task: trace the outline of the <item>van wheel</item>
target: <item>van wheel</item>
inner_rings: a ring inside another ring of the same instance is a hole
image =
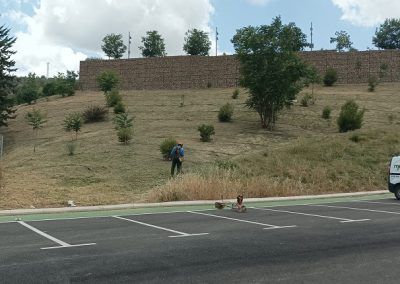
[[[400,200],[400,188],[398,185],[395,189],[394,194],[397,200]]]

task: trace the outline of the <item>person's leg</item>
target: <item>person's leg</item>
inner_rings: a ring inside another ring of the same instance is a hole
[[[177,163],[177,174],[180,174],[182,169],[182,162],[178,160]]]
[[[172,159],[171,171],[171,175],[173,178],[175,169],[176,164],[176,160],[174,159]]]

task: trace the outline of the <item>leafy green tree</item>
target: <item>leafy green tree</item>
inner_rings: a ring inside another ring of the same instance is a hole
[[[400,49],[400,19],[386,19],[384,23],[380,25],[380,27],[376,29],[375,35],[372,40],[372,43],[377,47],[383,49]]]
[[[126,113],[121,113],[116,115],[114,119],[114,124],[115,122],[117,132],[118,140],[126,145],[132,139],[133,135],[133,118],[130,118],[128,114]]]
[[[191,29],[193,30],[188,30],[185,34],[184,44],[183,49],[186,53],[186,54],[193,55],[198,55],[205,56],[209,55],[209,51],[211,47],[211,41],[209,40],[209,36],[206,32],[196,29]]]
[[[341,111],[337,120],[338,127],[340,132],[345,132],[353,130],[360,129],[362,125],[363,120],[363,116],[365,112],[365,109],[363,109],[359,110],[359,106],[357,104],[354,100],[349,100],[341,107]]]
[[[113,89],[117,87],[119,80],[118,75],[112,71],[104,71],[96,78],[99,87],[105,94],[109,92]]]
[[[240,61],[240,85],[248,89],[249,97],[246,102],[247,107],[258,112],[261,120],[262,127],[272,129],[277,119],[277,115],[285,106],[289,107],[297,94],[302,89],[301,79],[306,76],[306,65],[301,61],[297,55],[297,51],[301,50],[308,45],[306,41],[306,36],[293,22],[287,25],[283,25],[280,17],[276,17],[273,21],[271,25],[264,25],[256,27],[249,26],[238,30],[236,34],[232,39],[238,60]]]
[[[75,92],[75,87],[73,82],[71,78],[68,78],[64,73],[60,73],[60,71],[56,77],[55,76],[55,81],[56,93],[62,96],[62,97],[75,95],[74,94]]]
[[[11,49],[17,38],[9,36],[10,30],[4,27],[5,26],[0,26],[0,126],[8,126],[7,120],[14,118],[15,109],[13,109],[13,101],[10,97],[14,90],[15,86],[14,80],[15,76],[11,74],[16,71],[15,65],[15,61],[10,58],[17,52]]]
[[[125,44],[123,43],[122,34],[107,34],[103,39],[103,44],[101,47],[102,49],[109,58],[118,59],[122,57],[125,52],[127,48]]]
[[[148,31],[146,37],[142,37],[142,41],[143,45],[138,48],[141,50],[143,58],[144,57],[159,57],[166,56],[164,40],[161,36],[157,31]]]
[[[340,52],[346,50],[344,49],[351,50],[352,50],[352,44],[353,44],[350,39],[350,35],[345,31],[339,31],[335,32],[335,37],[331,37],[330,39],[330,43],[336,43],[336,50]]]
[[[33,111],[26,114],[26,118],[28,122],[29,125],[31,125],[34,132],[35,140],[34,147],[34,151],[35,153],[36,146],[36,142],[37,134],[38,130],[42,128],[44,123],[46,123],[45,116],[46,115],[42,114],[40,110],[37,110],[33,109]]]
[[[78,112],[73,112],[75,113],[70,113],[65,117],[64,122],[64,128],[67,132],[74,131],[75,133],[75,140],[77,140],[77,135],[81,128],[83,123],[82,115]]]
[[[57,87],[55,82],[54,81],[50,81],[44,85],[42,90],[42,94],[46,97],[52,96],[57,94]]]
[[[314,86],[315,84],[319,84],[321,81],[321,77],[317,70],[314,66],[310,65],[307,67],[306,78],[305,76],[304,82],[305,86],[309,87],[311,84],[311,91],[312,89],[311,95],[314,95]]]
[[[28,76],[24,82],[17,90],[17,101],[19,104],[24,103],[31,104],[39,98],[40,94],[40,88],[38,78],[35,73],[29,73]]]

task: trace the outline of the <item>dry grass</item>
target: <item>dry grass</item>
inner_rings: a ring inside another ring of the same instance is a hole
[[[78,147],[74,156],[68,156],[65,146],[72,136],[63,130],[62,123],[66,114],[73,111],[82,111],[89,105],[105,104],[102,93],[92,92],[78,93],[75,97],[45,99],[32,106],[18,106],[18,119],[11,122],[8,129],[0,129],[5,136],[6,155],[3,160],[4,186],[1,192],[0,208],[45,207],[65,205],[67,200],[72,199],[79,205],[87,205],[164,200],[219,199],[222,193],[226,198],[235,197],[238,192],[244,192],[246,196],[276,196],[380,189],[385,188],[386,163],[391,154],[399,150],[399,115],[400,97],[397,93],[400,84],[379,85],[375,93],[370,93],[364,85],[340,86],[329,88],[318,87],[315,91],[316,103],[306,108],[297,103],[289,110],[285,110],[280,117],[275,131],[269,132],[260,128],[257,114],[243,107],[246,95],[241,93],[238,100],[231,100],[232,89],[216,89],[169,91],[137,91],[121,92],[128,109],[134,117],[134,141],[127,146],[119,144],[111,119],[111,111],[108,121],[84,125],[78,136]],[[338,134],[335,120],[343,103],[351,97],[367,109],[363,129],[357,132],[363,138],[358,144],[349,140],[350,134]],[[187,155],[184,165],[185,175],[173,180],[169,179],[169,163],[164,161],[158,149],[162,139],[172,136],[184,142]],[[33,153],[33,134],[23,116],[33,107],[46,111],[48,123],[39,131],[36,153]],[[211,143],[200,143],[197,126],[203,123],[214,124],[216,135]],[[227,102],[234,104],[235,110],[232,123],[219,123],[217,117],[219,108]],[[214,160],[230,160],[239,166],[233,172],[215,168]],[[329,122],[321,118],[322,108],[327,105],[332,106],[332,118]],[[185,106],[180,107],[182,94],[185,96]]]

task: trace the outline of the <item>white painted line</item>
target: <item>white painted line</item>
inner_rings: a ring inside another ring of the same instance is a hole
[[[40,248],[45,250],[48,249],[65,248],[74,247],[85,246],[94,245],[97,243],[79,244],[72,245],[58,239],[38,229],[22,221],[17,221],[17,223],[18,223],[29,229],[42,236],[60,245],[61,246],[51,247]]]
[[[131,219],[126,218],[118,216],[112,216],[115,218],[131,222],[154,228],[162,230],[171,232],[176,234],[179,236],[168,236],[171,237],[185,237],[201,235],[207,234],[209,233],[191,234],[190,234],[174,230],[158,226],[142,222]]]
[[[323,205],[309,205],[312,206],[327,207],[332,208],[347,209],[361,211],[375,212],[380,213],[393,214],[400,215],[400,212],[396,212],[380,210],[367,209],[363,208],[359,208],[347,207],[341,206]]]
[[[285,228],[289,228],[298,227],[295,225],[289,225],[287,226],[278,226],[263,228],[265,230],[280,229]]]
[[[43,250],[55,249],[64,248],[79,247],[83,246],[87,246],[96,245],[96,243],[89,243],[85,244],[78,244],[74,245],[62,246],[50,247],[40,248]]]
[[[270,227],[271,229],[287,227],[296,227],[296,225],[290,226],[279,226],[268,224],[258,222],[243,220],[244,219],[239,219],[222,216],[210,214],[194,211],[187,211],[187,212],[195,214],[203,215],[212,217],[217,218],[224,219],[241,222],[247,223],[264,226]]]
[[[210,233],[197,233],[193,234],[180,235],[172,236],[168,236],[171,238],[176,238],[185,237],[196,236],[207,235]]]
[[[263,208],[251,207],[253,209],[267,211],[279,212],[284,213],[300,215],[315,217],[322,218],[338,220],[343,223],[352,222],[356,222],[367,221],[371,219],[365,219],[355,220],[346,218],[342,218],[330,216],[321,215],[305,213],[292,211],[283,210],[271,209],[267,208]]]
[[[386,202],[370,201],[358,200],[355,202],[365,203],[380,204],[390,205],[394,205],[399,206],[400,204],[400,203],[390,202]]]
[[[40,235],[64,247],[67,247],[71,245],[54,237],[42,231],[41,231],[34,227],[22,221],[18,221],[18,223],[22,225]]]

